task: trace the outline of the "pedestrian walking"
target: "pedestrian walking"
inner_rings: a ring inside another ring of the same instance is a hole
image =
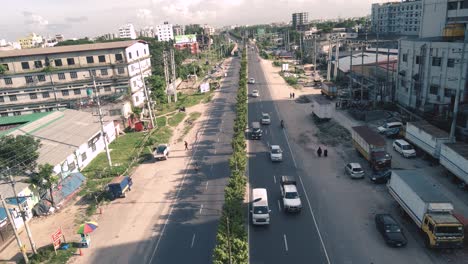
[[[131,191],[131,188],[133,184],[132,178],[130,176],[128,180],[129,191]]]
[[[317,154],[320,158],[321,157],[322,151],[321,147],[319,146],[318,151],[317,149]]]
[[[289,96],[290,100],[292,97],[292,93],[289,94],[290,98]]]
[[[185,150],[188,150],[188,143],[189,142],[185,141],[184,140]]]
[[[328,156],[328,152],[327,149],[324,149],[324,157],[327,157]]]
[[[295,97],[295,93],[292,93],[292,97],[294,100]]]

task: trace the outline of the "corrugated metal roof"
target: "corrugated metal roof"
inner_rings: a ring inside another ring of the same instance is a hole
[[[371,64],[375,64],[376,62],[376,57],[377,55],[375,53],[363,52],[365,53],[360,52],[360,53],[353,54],[352,65],[355,66]],[[350,60],[351,60],[350,56],[348,56],[339,59],[339,69],[343,72],[348,72],[350,68]],[[389,61],[390,63],[398,59],[398,55],[392,55],[388,56],[385,54],[378,54],[377,60],[380,63]],[[333,61],[334,65],[337,62]]]
[[[0,117],[0,136],[10,133],[15,130],[28,123],[42,118],[52,113],[50,112],[45,112],[41,113],[35,113],[26,115],[14,116],[4,117]]]
[[[461,156],[467,159],[468,159],[468,144],[457,142],[459,143],[445,143],[445,145]]]
[[[445,203],[451,203],[451,201],[444,195],[440,189],[439,185],[428,177],[424,177],[427,173],[423,170],[394,170],[393,172],[398,174],[406,183],[412,190],[419,194],[422,200],[426,202]]]
[[[17,57],[24,56],[45,55],[61,53],[100,50],[109,49],[126,48],[138,42],[143,43],[147,43],[141,40],[130,40],[126,41],[108,42],[103,43],[99,43],[76,45],[62,46],[54,47],[40,48],[24,49],[18,50],[0,51],[0,58]]]
[[[426,121],[418,121],[414,122],[407,122],[422,130],[429,134],[438,138],[449,138],[449,133],[438,128],[432,125]]]
[[[376,146],[385,146],[386,143],[384,138],[376,132],[372,130],[367,126],[354,126],[356,127],[352,127],[352,129],[370,144]]]

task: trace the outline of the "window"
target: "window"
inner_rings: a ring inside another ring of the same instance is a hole
[[[420,64],[421,56],[416,56],[415,59],[415,64],[419,65]]]
[[[74,161],[68,164],[68,169],[70,172],[75,170],[76,166],[75,162]]]
[[[139,51],[138,50],[136,51],[137,57],[139,57]]]
[[[22,68],[22,69],[27,70],[25,69],[30,69],[29,62],[21,62]]]
[[[440,68],[442,59],[441,57],[433,57],[432,60],[432,66],[439,66]]]
[[[70,72],[70,78],[72,79],[76,79],[77,77],[77,72]]]
[[[46,81],[45,76],[46,75],[38,75],[37,77],[38,81],[43,82],[45,82]]]
[[[455,96],[456,95],[456,91],[453,89],[445,88],[444,91],[444,96],[447,97]]]
[[[17,96],[15,95],[9,95],[9,100],[12,101],[17,101]]]
[[[69,96],[69,91],[67,90],[62,90],[62,96]]]
[[[408,54],[403,54],[402,56],[402,60],[403,62],[407,62]]]
[[[55,59],[54,62],[55,66],[60,67],[58,66],[63,66],[62,61],[61,59]]]
[[[38,98],[36,93],[31,93],[29,94],[30,98],[31,99],[37,99]]]
[[[20,116],[21,114],[21,112],[19,111],[13,112],[13,115],[16,116]]]
[[[105,63],[106,61],[106,59],[104,55],[100,55],[99,57],[98,55],[98,59],[100,63]]]
[[[431,87],[430,88],[429,93],[434,95],[438,95],[439,91],[439,86],[434,84],[433,84],[429,86]]]
[[[125,68],[121,67],[120,67],[116,70],[118,70],[118,74],[125,74]]]
[[[146,49],[143,49],[145,56],[146,54]]]
[[[464,1],[460,1],[460,9],[468,9],[468,0],[462,0]]]
[[[70,65],[75,65],[75,63],[74,58],[67,58],[67,64]]]
[[[132,54],[133,53],[129,52],[129,58],[132,59]]]
[[[42,92],[42,97],[45,98],[49,98],[50,96],[49,92]]]
[[[9,71],[9,67],[8,64],[2,64],[2,65],[6,71]]]
[[[86,152],[81,154],[81,158],[82,162],[86,160],[87,158]]]
[[[13,84],[12,79],[8,77],[9,78],[4,78],[4,81],[6,85],[12,85]]]
[[[3,96],[0,96],[0,102],[5,102],[5,100]]]
[[[448,2],[448,10],[456,10],[458,6],[458,2]]]
[[[104,75],[102,76],[108,75],[108,70],[106,69],[101,69],[101,75]]]
[[[115,60],[120,62],[123,61],[123,57],[122,54],[118,53],[119,54],[115,54]]]
[[[431,232],[434,231],[434,225],[432,223],[428,223],[428,227]]]
[[[26,83],[33,83],[34,81],[32,76],[25,76]]]
[[[448,59],[447,62],[447,67],[452,68],[454,68],[455,64],[455,59]]]
[[[109,92],[112,90],[110,85],[106,85],[105,87],[104,85],[104,91]]]
[[[73,89],[75,95],[80,95],[81,93],[81,89],[77,88],[79,89]]]
[[[43,67],[42,62],[43,61],[34,61],[34,67],[37,68],[42,68]]]
[[[58,73],[58,79],[61,80],[65,80],[66,78],[65,79],[65,74],[63,73]]]
[[[94,58],[92,56],[88,56],[87,58],[86,56],[87,63],[91,63],[89,64],[94,63]]]

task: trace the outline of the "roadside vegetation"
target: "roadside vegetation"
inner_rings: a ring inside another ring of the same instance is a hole
[[[248,263],[248,247],[247,234],[245,224],[245,215],[244,200],[246,189],[247,179],[245,175],[247,162],[245,135],[244,134],[247,123],[247,64],[246,53],[242,52],[239,86],[237,96],[236,113],[236,117],[234,125],[234,134],[232,142],[233,153],[229,160],[231,175],[225,190],[225,199],[221,218],[218,226],[217,237],[217,243],[213,255],[213,263],[217,264],[232,263]]]
[[[189,133],[192,128],[194,123],[201,115],[201,113],[199,112],[194,112],[190,113],[188,118],[184,121],[184,127],[181,135],[178,139],[178,142],[182,142],[184,137]]]

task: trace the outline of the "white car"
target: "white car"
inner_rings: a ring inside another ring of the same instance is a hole
[[[388,122],[390,123],[385,123],[384,125],[377,128],[379,132],[380,133],[384,133],[388,130],[399,128],[402,128],[403,126],[404,125],[400,122]]]
[[[278,145],[271,145],[270,150],[270,158],[273,162],[277,161],[279,162],[283,160],[282,152],[283,152],[280,146]]]
[[[271,124],[271,122],[270,115],[267,113],[262,113],[261,122],[262,125],[267,125]]]
[[[159,145],[153,149],[153,155],[156,160],[167,160],[169,155],[170,149],[168,145],[169,144],[161,144]]]
[[[250,84],[255,84],[255,79],[254,78],[250,78],[248,82]]]
[[[281,194],[283,198],[283,202],[284,210],[287,212],[300,212],[302,209],[302,205],[300,197],[297,190],[296,181],[294,177],[292,176],[281,176]]]
[[[259,91],[257,90],[253,90],[251,95],[253,96],[251,97],[259,97]]]
[[[393,143],[393,149],[397,152],[399,153],[406,158],[414,157],[416,156],[416,152],[412,145],[407,142],[404,140],[395,140]]]
[[[363,178],[364,176],[364,171],[359,163],[349,163],[345,166],[345,170],[348,175],[352,178]]]

